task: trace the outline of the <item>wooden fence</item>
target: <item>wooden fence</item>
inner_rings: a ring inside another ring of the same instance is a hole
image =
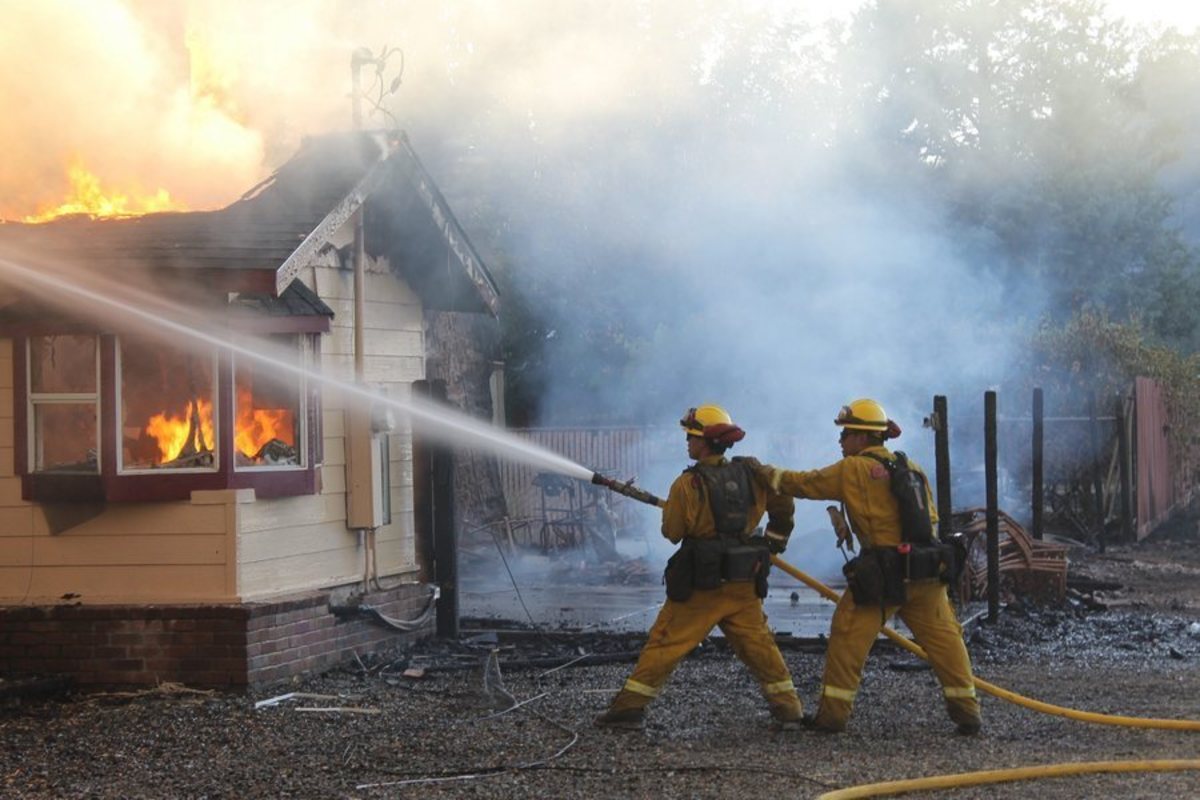
[[[664,497],[671,482],[689,462],[686,456],[683,433],[677,426],[630,427],[624,427],[511,429],[512,432],[590,469],[623,481],[634,479],[641,488]],[[502,459],[499,464],[501,481],[510,518],[517,519],[541,518],[542,491],[534,482],[540,469]],[[793,432],[765,434],[756,438],[769,443],[766,448],[751,453],[765,461],[793,465],[799,463],[800,439]],[[596,487],[596,491],[606,494],[624,523],[629,523],[634,502]]]

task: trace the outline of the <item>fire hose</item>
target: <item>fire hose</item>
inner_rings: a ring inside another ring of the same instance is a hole
[[[1073,762],[941,775],[915,779],[900,780],[858,785],[822,794],[816,800],[851,800],[920,791],[955,788],[997,783],[1088,774],[1107,773],[1180,771],[1200,769],[1200,759],[1169,760]]]
[[[1187,720],[1144,718],[1088,712],[1047,703],[1015,693],[984,680],[976,675],[973,680],[977,688],[996,697],[1038,712],[1091,723],[1130,727],[1175,730],[1200,731],[1200,720]],[[591,481],[623,495],[647,504],[662,507],[665,501],[650,493],[633,486],[631,481],[624,483],[604,477],[596,473]],[[771,558],[773,564],[832,602],[837,603],[841,596],[829,587],[774,554]],[[923,660],[928,660],[926,653],[919,645],[888,626],[884,626],[883,632],[888,638]]]

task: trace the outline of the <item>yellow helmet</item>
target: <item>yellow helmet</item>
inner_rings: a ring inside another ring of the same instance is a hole
[[[835,420],[835,424],[847,429],[871,431],[883,433],[889,431],[889,420],[883,407],[875,400],[863,398],[854,401],[841,408]]]
[[[732,419],[726,410],[719,406],[710,404],[690,408],[681,420],[680,424],[690,436],[704,437],[706,428],[715,425],[721,425],[732,426]]]

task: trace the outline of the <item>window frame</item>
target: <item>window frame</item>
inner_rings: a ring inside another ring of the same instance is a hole
[[[118,436],[115,440],[116,476],[183,474],[212,474],[220,472],[221,462],[221,450],[220,445],[221,429],[220,424],[219,355],[215,348],[212,353],[212,391],[214,442],[214,462],[212,467],[167,468],[169,469],[148,467],[131,469],[124,466],[124,448]],[[122,432],[121,416],[123,411],[122,337],[118,334],[115,338],[114,363],[114,390],[113,423],[115,431]],[[136,337],[123,337],[128,340],[137,341]]]
[[[217,469],[142,470],[118,473],[119,419],[118,394],[119,390],[118,337],[114,334],[66,324],[49,329],[13,334],[13,347],[15,472],[21,477],[23,500],[52,503],[189,500],[194,490],[253,489],[259,498],[311,495],[321,492],[321,424],[322,403],[318,385],[312,381],[304,381],[302,403],[306,404],[303,441],[308,463],[300,467],[233,469],[234,392],[232,355],[227,349],[216,352],[214,415],[217,443],[216,457]],[[28,341],[32,335],[88,334],[97,336],[99,369],[97,391],[99,473],[68,473],[36,472],[31,469],[32,443]],[[306,344],[311,366],[319,364],[321,333],[309,331],[280,331],[294,334]]]
[[[24,440],[30,463],[36,465],[38,448],[37,429],[37,409],[39,405],[92,405],[95,431],[96,468],[95,472],[83,470],[37,471],[43,475],[79,476],[95,476],[102,473],[103,449],[101,394],[101,344],[99,335],[71,331],[57,334],[41,334],[40,336],[87,336],[93,340],[95,353],[94,391],[87,393],[55,392],[33,392],[33,359],[32,354],[33,342],[38,336],[25,337],[20,344],[24,375],[24,384],[27,388],[24,399],[26,424]],[[14,359],[18,348],[14,345]],[[16,366],[14,360],[14,371],[20,371]]]
[[[313,401],[313,388],[310,381],[303,374],[296,377],[298,407],[295,413],[299,427],[296,433],[300,463],[295,465],[258,465],[238,466],[236,447],[233,448],[231,468],[234,473],[249,473],[296,472],[311,468],[316,450],[312,442],[310,405]],[[315,365],[314,352],[316,348],[312,335],[298,334],[275,334],[280,336],[291,335],[297,340],[299,352],[299,364],[302,369],[312,369]],[[236,395],[238,359],[236,354],[231,354],[232,370],[231,374],[232,386],[234,393],[232,418],[237,416],[237,399]]]

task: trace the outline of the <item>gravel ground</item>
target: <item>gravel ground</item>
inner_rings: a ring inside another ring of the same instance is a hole
[[[803,731],[774,733],[750,677],[722,643],[709,642],[682,664],[663,696],[652,707],[646,732],[617,733],[590,726],[630,669],[628,662],[558,669],[517,667],[514,662],[548,658],[562,665],[582,650],[615,654],[637,648],[639,638],[592,636],[575,640],[528,635],[499,641],[500,677],[483,669],[488,643],[428,643],[415,650],[377,658],[314,679],[248,695],[195,692],[169,685],[152,691],[28,699],[0,710],[0,796],[8,798],[531,798],[639,798],[814,797],[825,791],[865,782],[1065,761],[1200,758],[1200,734],[1097,726],[1039,714],[984,696],[985,732],[974,738],[957,737],[944,714],[933,674],[903,652],[883,643],[874,650],[848,733],[832,736]],[[1095,554],[1073,554],[1072,578],[1121,583],[1121,590],[1076,595],[1066,607],[1047,609],[1012,604],[996,624],[970,628],[968,642],[980,676],[1042,700],[1087,710],[1137,716],[1200,719],[1200,632],[1188,629],[1200,620],[1200,559],[1193,527],[1190,536]],[[1067,778],[956,791],[954,797],[1197,797],[1200,772]],[[805,701],[816,697],[823,655],[795,649],[784,652]],[[296,697],[256,710],[254,703],[286,692],[303,692],[327,697]],[[506,712],[505,691],[526,704]],[[425,665],[423,677],[404,677],[403,669]]]

